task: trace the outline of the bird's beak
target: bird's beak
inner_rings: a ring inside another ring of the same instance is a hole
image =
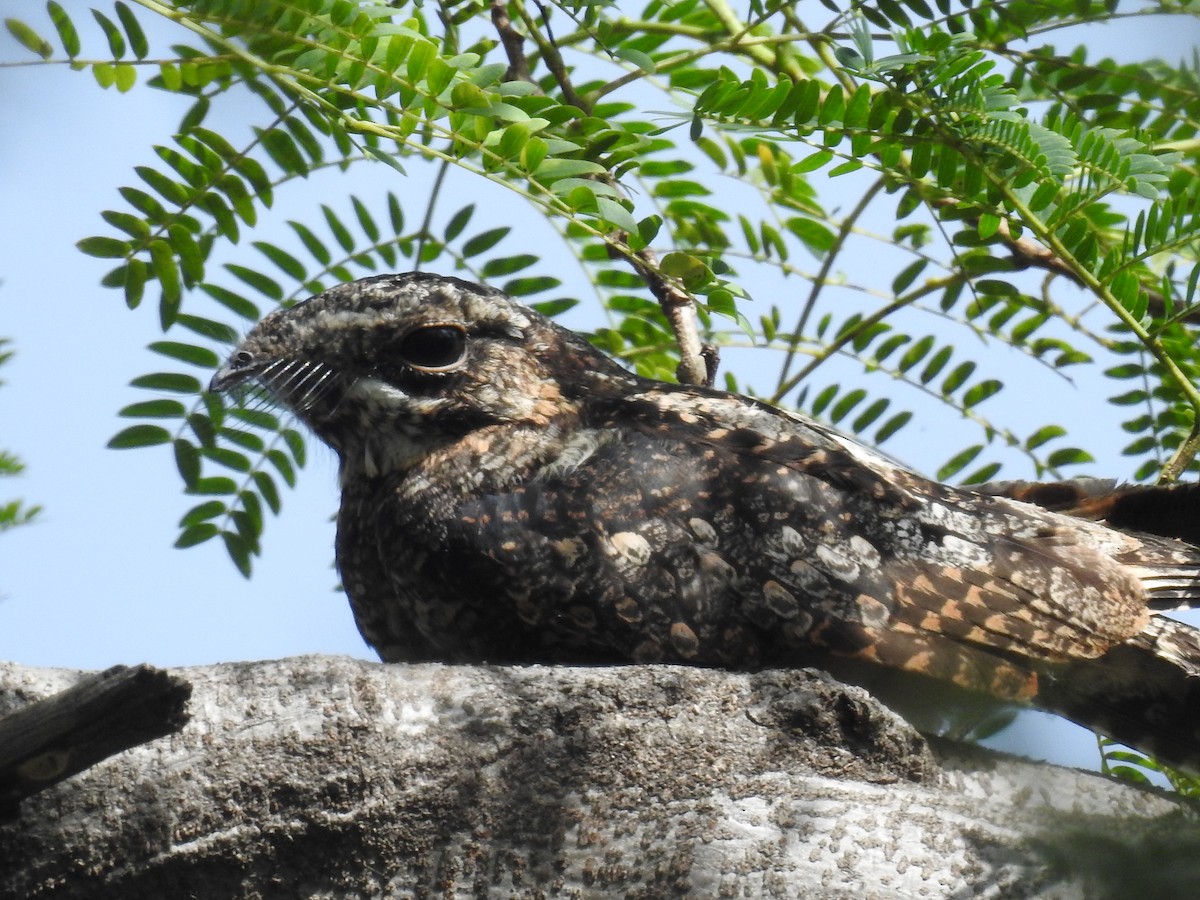
[[[213,376],[208,385],[208,391],[215,393],[225,392],[247,380],[251,376],[251,372],[248,368],[235,366],[231,363],[225,363]]]

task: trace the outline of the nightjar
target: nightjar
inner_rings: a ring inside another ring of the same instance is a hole
[[[573,334],[496,290],[453,278],[410,272],[344,284],[262,319],[211,381],[214,392],[255,381],[298,416],[340,456],[341,497],[336,558],[361,634],[385,661],[599,663],[662,662],[738,668],[807,664],[828,654],[920,674],[1008,700],[1029,701],[1188,768],[1200,768],[1200,632],[1158,614],[1200,598],[1200,488],[1121,487],[1098,481],[957,488],[924,479],[817,421],[728,392],[652,381],[632,374]]]

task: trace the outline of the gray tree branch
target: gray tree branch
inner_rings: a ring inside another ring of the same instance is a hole
[[[163,671],[144,665],[134,667],[118,666],[82,677],[67,690],[23,706],[0,718],[0,819],[12,815],[21,799],[71,777],[103,759],[128,748],[180,729],[187,720],[184,708],[191,690],[186,682]]]
[[[0,826],[0,897],[160,898],[305,897],[1045,897],[1105,896],[1131,877],[1138,896],[1175,896],[1200,875],[1200,849],[1188,814],[1174,799],[1088,774],[927,741],[865,693],[809,669],[745,674],[661,666],[610,668],[388,666],[338,658],[311,657],[180,670],[193,687],[190,721],[180,732],[127,751],[23,802],[19,821]],[[80,673],[0,665],[0,712],[71,686]]]

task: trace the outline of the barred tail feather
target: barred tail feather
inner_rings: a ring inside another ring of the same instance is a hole
[[[1104,522],[1115,529],[1177,539],[1194,546],[1200,546],[1200,483],[1193,482],[1164,485],[1138,485],[1120,484],[1112,480],[1086,478],[1059,482],[1034,482],[1018,481],[994,482],[966,488],[976,493],[1007,497],[1077,518]]]

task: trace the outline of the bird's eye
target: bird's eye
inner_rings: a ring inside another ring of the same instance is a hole
[[[408,364],[420,370],[429,371],[445,371],[455,366],[463,360],[466,350],[466,332],[460,325],[439,324],[421,327],[410,332],[402,338],[397,351]]]

